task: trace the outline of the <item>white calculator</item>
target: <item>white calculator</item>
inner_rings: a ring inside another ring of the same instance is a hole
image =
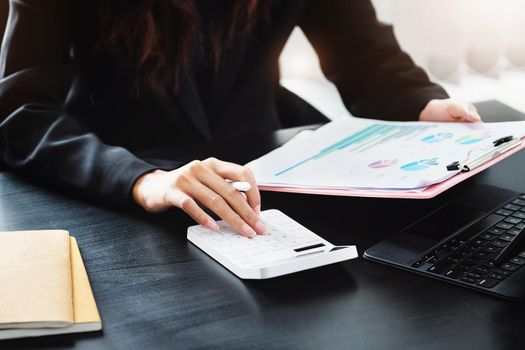
[[[199,225],[188,227],[187,239],[236,275],[243,279],[266,279],[352,259],[357,257],[357,251],[355,246],[335,246],[298,223],[280,211],[274,209],[261,212],[260,218],[267,228],[266,234],[250,238],[245,237],[234,231],[223,221],[216,222],[220,228],[218,232]]]

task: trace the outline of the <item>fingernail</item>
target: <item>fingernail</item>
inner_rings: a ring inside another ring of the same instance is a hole
[[[254,208],[255,213],[259,216],[261,211],[261,207],[262,206],[258,205]]]
[[[219,226],[214,220],[210,219],[209,219],[206,224],[206,227],[212,230],[218,231],[219,230]]]
[[[266,231],[266,227],[265,226],[261,221],[257,221],[255,225],[255,230],[256,228],[257,233],[262,234]]]
[[[256,233],[249,225],[245,224],[242,227],[242,233],[246,236],[251,237],[255,237],[256,235]]]

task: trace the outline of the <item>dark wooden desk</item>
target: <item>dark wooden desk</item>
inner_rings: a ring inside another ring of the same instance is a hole
[[[121,212],[59,194],[8,172],[0,174],[0,230],[49,229],[67,229],[78,239],[103,321],[103,332],[0,342],[0,349],[58,348],[99,349],[141,349],[231,348],[252,349],[282,348],[291,349],[464,349],[525,348],[525,339],[521,333],[525,327],[525,305],[501,300],[360,259],[266,281],[241,281],[185,240],[186,228],[192,222],[175,211],[155,217],[138,212]],[[334,243],[356,243],[360,252],[462,191],[477,183],[487,183],[525,192],[525,152],[521,152],[434,200],[378,200],[269,193],[263,193],[263,207],[279,208]],[[250,147],[224,154],[227,159],[243,161],[270,148],[281,141],[279,137],[265,137],[252,138],[254,154],[243,153]],[[217,156],[223,151],[212,149]]]

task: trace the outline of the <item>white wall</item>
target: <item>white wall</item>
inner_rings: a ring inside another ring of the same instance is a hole
[[[401,46],[411,55],[416,62],[428,71],[433,79],[445,85],[450,94],[459,99],[474,101],[497,98],[525,112],[525,0],[372,0],[382,21],[392,23]],[[322,75],[315,53],[300,30],[295,30],[281,55],[282,84],[302,96],[323,112],[331,117],[347,114],[334,87],[326,81]]]

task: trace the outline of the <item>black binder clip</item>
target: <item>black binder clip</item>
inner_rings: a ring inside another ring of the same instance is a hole
[[[450,164],[446,166],[448,167],[446,167],[448,171],[452,171],[459,170],[460,168],[460,163],[457,161],[454,162]]]
[[[513,140],[515,138],[512,135],[510,136],[508,136],[500,138],[494,141],[493,140],[494,147],[496,147],[500,146],[500,145],[508,142]]]

